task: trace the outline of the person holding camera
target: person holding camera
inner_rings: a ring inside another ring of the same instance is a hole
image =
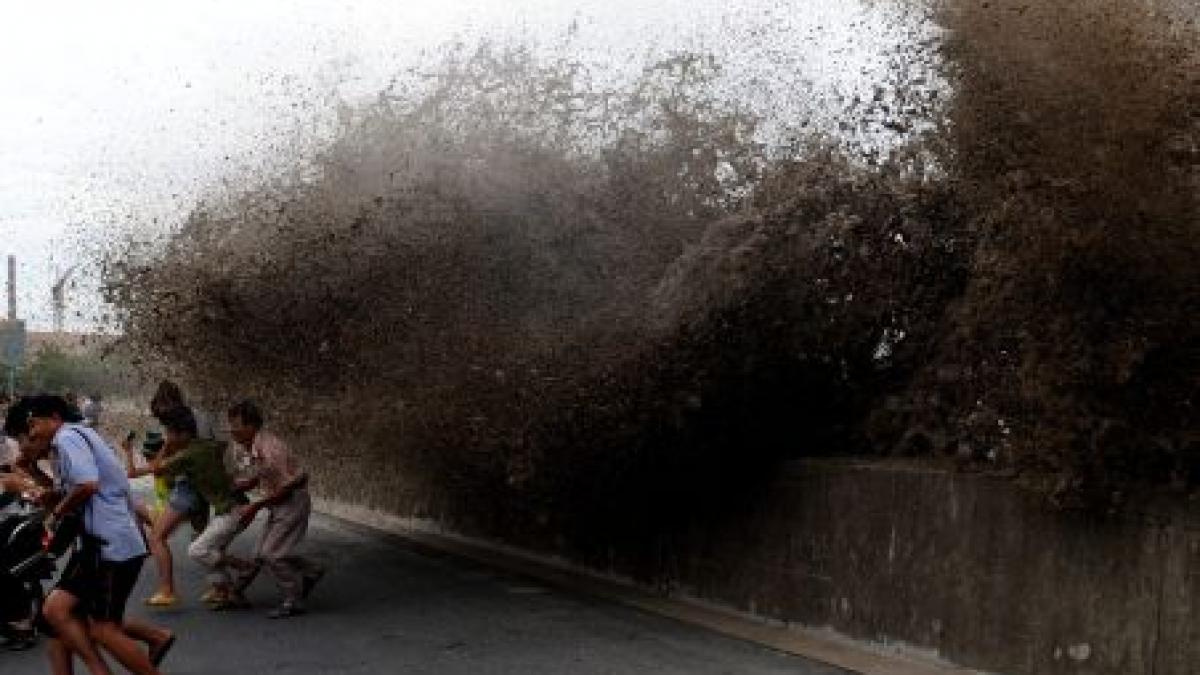
[[[134,447],[138,435],[136,431],[130,431],[121,445],[127,469],[127,476],[131,481],[149,473],[148,463],[154,459],[164,446],[165,442],[161,433],[157,431],[147,431],[142,445],[141,454],[145,461],[139,463],[134,457]],[[154,517],[166,507],[169,496],[170,486],[166,478],[155,476],[153,483],[153,502],[148,505],[141,499],[135,499],[135,510],[140,522],[149,528],[153,527]],[[153,542],[151,542],[151,556],[155,555]]]
[[[186,520],[190,520],[192,528],[197,535],[206,529],[211,508],[184,474],[170,479],[164,476],[155,476],[155,490],[158,501],[157,507],[152,513],[150,509],[139,509],[139,517],[149,517],[151,524],[149,545],[158,573],[158,589],[144,602],[151,607],[172,607],[178,603],[175,586],[173,556],[169,541],[176,529]],[[179,409],[192,410],[187,404],[179,387],[169,380],[163,380],[150,401],[150,412],[161,424],[164,417]],[[132,439],[127,439],[125,444],[127,465],[127,478],[133,479],[153,472],[149,467],[135,468],[132,456]],[[180,446],[165,443],[153,453],[157,458],[168,458],[180,450]],[[207,602],[214,599],[216,591],[209,589],[200,600]]]

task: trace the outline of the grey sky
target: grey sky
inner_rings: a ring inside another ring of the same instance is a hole
[[[636,1],[446,0],[441,2],[254,0],[43,2],[6,5],[0,34],[0,236],[0,251],[16,253],[21,259],[22,314],[43,327],[50,321],[49,281],[54,272],[78,260],[82,241],[98,241],[112,228],[128,222],[164,227],[184,214],[206,187],[289,157],[288,139],[313,137],[332,114],[328,91],[350,99],[379,90],[391,75],[448,39],[519,33],[550,44],[575,23],[575,48],[600,61],[641,63],[645,55],[686,46],[701,46],[728,60],[735,72],[766,69],[768,76],[755,89],[760,98],[798,95],[798,83],[807,78],[822,86],[859,84],[889,37],[883,25],[848,0],[745,1],[697,0]],[[71,311],[85,314],[68,325],[86,327],[97,304],[86,278],[74,296]]]

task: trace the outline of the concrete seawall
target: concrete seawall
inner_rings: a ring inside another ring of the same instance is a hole
[[[942,658],[965,666],[1003,673],[1185,674],[1195,672],[1200,663],[1200,626],[1194,618],[1200,584],[1200,526],[1184,504],[1109,518],[1056,512],[1002,480],[923,467],[815,459],[788,464],[750,509],[716,523],[706,522],[662,535],[651,576],[658,590],[714,602],[761,617],[813,627],[827,627],[845,635],[879,644],[901,643],[935,651]],[[571,551],[555,536],[531,547],[528,533],[472,532],[452,515],[434,510],[415,514],[446,522],[449,529],[558,558],[608,575],[646,578],[645,570],[622,569],[623,551],[612,550],[605,565],[597,564],[595,552]],[[333,500],[369,507],[407,503],[431,503],[418,498],[382,500],[386,487],[372,483],[390,472],[376,472],[346,483],[317,481],[319,492]]]

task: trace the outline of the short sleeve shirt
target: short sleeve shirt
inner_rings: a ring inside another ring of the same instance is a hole
[[[279,438],[270,432],[259,430],[252,444],[250,455],[262,488],[269,493],[273,493],[300,473],[299,466],[287,445]]]
[[[148,554],[146,544],[138,527],[131,504],[129,483],[125,468],[109,445],[93,430],[80,425],[64,424],[52,442],[56,453],[56,470],[61,489],[68,493],[82,483],[97,482],[100,490],[83,505],[83,525],[88,533],[102,540],[101,557],[107,561],[120,562]]]
[[[224,458],[225,449],[223,444],[208,440],[193,440],[181,452],[168,460],[163,467],[164,473],[169,476],[187,475],[190,483],[213,508],[217,515],[227,514],[238,501],[232,480],[225,467]]]

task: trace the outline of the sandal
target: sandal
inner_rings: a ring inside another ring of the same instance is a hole
[[[222,595],[208,605],[210,610],[217,611],[244,610],[251,607],[250,602],[240,593],[234,592]]]
[[[159,592],[146,599],[145,604],[152,607],[170,607],[174,606],[179,602],[176,596]]]

